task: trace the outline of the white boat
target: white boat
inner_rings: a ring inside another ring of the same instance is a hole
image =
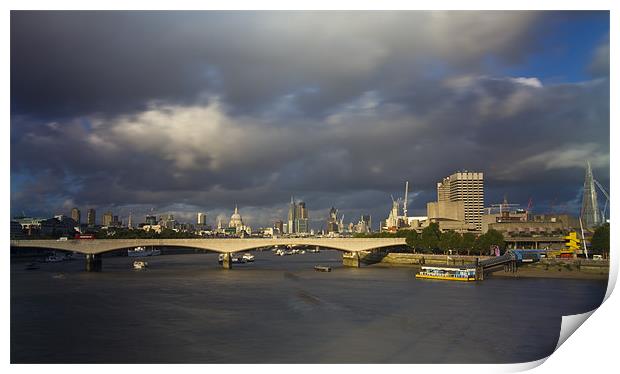
[[[52,263],[60,262],[64,261],[64,258],[55,254],[48,256],[45,260],[45,262]]]
[[[158,249],[144,249],[146,248],[140,246],[132,250],[131,249],[127,252],[129,257],[141,257],[152,256],[156,256],[161,254],[161,251]]]
[[[246,262],[245,258],[241,257],[237,257],[234,255],[232,255],[231,258],[232,263],[244,263]]]
[[[255,260],[255,256],[250,253],[244,253],[242,257],[245,261],[249,262],[253,262]]]
[[[317,271],[324,272],[331,272],[331,267],[326,266],[322,266],[318,265],[313,268]]]
[[[148,267],[148,263],[144,261],[134,261],[133,264],[133,268],[136,270],[143,270],[147,268]]]

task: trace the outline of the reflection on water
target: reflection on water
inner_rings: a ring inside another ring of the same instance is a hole
[[[557,343],[562,315],[582,313],[598,306],[605,294],[606,282],[547,279],[488,279],[483,282],[469,283],[415,280],[412,268],[363,267],[359,269],[343,267],[340,253],[331,250],[320,253],[279,257],[269,252],[257,252],[255,263],[236,265],[231,272],[218,267],[216,254],[170,255],[148,258],[150,268],[145,271],[131,271],[132,257],[105,257],[102,273],[85,273],[81,261],[41,265],[39,270],[25,270],[24,262],[13,262],[11,268],[11,362],[16,363],[300,363],[495,363],[531,361],[549,355]],[[317,264],[332,266],[333,272],[317,272],[312,269]]]

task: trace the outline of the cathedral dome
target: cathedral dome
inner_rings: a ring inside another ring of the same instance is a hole
[[[242,217],[241,216],[238,211],[238,207],[236,206],[235,205],[235,210],[230,219],[229,226],[230,228],[234,227],[235,228],[243,225]]]

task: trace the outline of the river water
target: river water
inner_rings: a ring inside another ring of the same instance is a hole
[[[131,270],[132,257],[104,257],[102,273],[83,272],[83,261],[43,264],[39,270],[25,270],[25,262],[13,259],[11,266],[11,359],[12,363],[509,363],[536,360],[551,354],[558,340],[562,315],[582,313],[597,307],[603,299],[607,282],[582,280],[490,278],[482,282],[466,283],[414,279],[413,268],[369,266],[358,268],[343,268],[340,252],[324,251],[319,253],[279,257],[269,252],[255,252],[256,262],[239,265],[228,271],[219,267],[216,254],[208,253],[165,255],[148,258],[150,268],[144,272]],[[312,269],[317,264],[332,266],[332,273],[317,272]]]

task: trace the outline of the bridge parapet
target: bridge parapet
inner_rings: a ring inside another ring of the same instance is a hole
[[[75,252],[86,254],[99,254],[116,250],[134,248],[140,246],[181,247],[207,250],[222,253],[234,253],[263,247],[295,245],[304,246],[316,246],[350,252],[356,252],[406,244],[404,238],[288,238],[266,239],[242,239],[233,238],[229,239],[87,239],[65,240],[11,240],[11,247],[34,248],[42,248]]]

